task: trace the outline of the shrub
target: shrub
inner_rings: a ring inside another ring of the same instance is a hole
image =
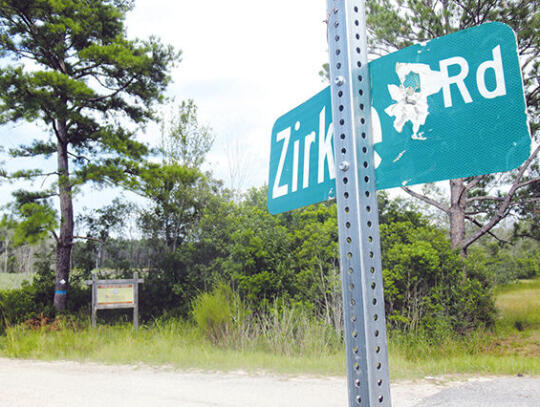
[[[55,274],[52,264],[53,254],[40,252],[36,255],[39,259],[34,263],[35,272],[32,283],[24,282],[20,288],[0,291],[0,333],[2,333],[6,326],[18,324],[31,319],[40,319],[44,317],[51,319],[55,318],[55,310],[53,304],[53,300],[55,285]],[[75,284],[70,286],[68,301],[68,311],[73,313],[90,306],[90,289]]]
[[[443,231],[429,226],[416,226],[409,222],[398,222],[380,226],[383,252],[383,272],[385,291],[385,304],[388,321],[391,327],[406,331],[423,331],[426,335],[441,336],[445,331],[462,333],[480,327],[491,326],[494,321],[495,309],[490,285],[491,281],[482,265],[477,262],[464,262],[457,252],[451,249],[450,243]]]
[[[227,285],[221,283],[216,286],[212,292],[202,293],[193,300],[192,305],[192,317],[202,334],[214,344],[218,343],[231,334],[233,323],[233,311],[235,306],[234,302],[238,303],[238,298]]]

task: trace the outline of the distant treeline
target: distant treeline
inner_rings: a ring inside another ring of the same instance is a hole
[[[90,296],[83,282],[94,273],[103,278],[124,278],[136,271],[145,278],[141,293],[141,313],[144,320],[165,316],[189,317],[194,299],[203,292],[210,292],[224,283],[241,299],[251,314],[263,314],[277,307],[299,307],[338,330],[342,328],[342,307],[339,265],[336,206],[332,201],[273,216],[266,210],[266,188],[253,189],[237,204],[228,192],[217,185],[206,184],[201,191],[207,195],[198,201],[198,207],[155,204],[143,209],[117,199],[109,206],[78,218],[80,236],[73,250],[70,295],[68,301],[70,312],[87,311]],[[469,252],[468,258],[462,258],[457,250],[452,249],[445,229],[432,224],[408,199],[390,199],[386,193],[379,193],[379,206],[386,310],[389,327],[405,331],[421,330],[430,334],[452,331],[462,333],[493,324],[495,311],[491,289],[498,284],[539,274],[540,254],[538,242],[521,240],[505,247],[487,239]],[[54,288],[54,249],[42,243],[37,254],[40,260],[34,266],[37,275],[34,283],[15,293],[4,293],[4,310],[14,322],[41,313],[54,313],[51,302]]]

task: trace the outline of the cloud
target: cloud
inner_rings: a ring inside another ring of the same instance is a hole
[[[178,102],[190,98],[199,106],[200,121],[212,127],[216,136],[216,142],[208,158],[216,176],[227,181],[231,145],[238,144],[241,154],[245,156],[245,187],[261,185],[266,183],[271,129],[276,119],[322,89],[325,85],[321,83],[318,72],[327,59],[326,25],[322,22],[326,17],[326,0],[282,0],[264,1],[242,0],[202,0],[198,1],[138,0],[126,20],[128,37],[145,39],[152,35],[161,38],[163,42],[183,51],[183,60],[172,73],[173,82],[167,94]],[[27,127],[15,136],[9,135],[5,125],[0,131],[3,146],[7,138],[13,137],[10,146],[30,142],[40,129]],[[152,124],[138,138],[156,145],[159,139],[159,127]],[[79,198],[80,204],[91,205],[83,198]],[[91,193],[85,188],[85,196]]]

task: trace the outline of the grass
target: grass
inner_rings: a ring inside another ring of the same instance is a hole
[[[500,313],[498,324],[498,328],[509,330],[516,329],[519,331],[540,331],[540,277],[532,280],[524,280],[503,287],[498,290],[497,295],[496,305]]]
[[[241,332],[226,331],[227,339],[207,338],[191,323],[175,320],[157,321],[134,332],[129,324],[111,326],[102,324],[96,329],[91,329],[89,320],[77,320],[61,319],[43,327],[31,328],[21,325],[8,328],[6,335],[0,337],[0,356],[49,360],[64,359],[119,364],[143,364],[159,366],[166,365],[174,368],[219,371],[245,370],[251,372],[266,371],[283,374],[345,375],[345,355],[341,344],[331,341],[333,335],[321,326],[317,327],[302,320],[291,330],[291,314],[282,316],[259,324],[265,328],[247,335],[247,327]],[[392,379],[411,379],[429,376],[464,374],[486,375],[515,374],[540,375],[540,278],[500,288],[497,293],[498,318],[495,332],[476,332],[464,338],[447,337],[435,343],[417,336],[407,336],[394,333],[389,338],[389,362]],[[327,347],[323,342],[333,343]]]
[[[310,354],[291,356],[270,352],[262,346],[251,346],[243,350],[214,345],[202,339],[197,329],[188,323],[171,320],[163,322],[158,322],[150,327],[141,327],[138,332],[134,332],[130,324],[111,326],[100,326],[96,329],[90,328],[88,322],[85,327],[64,326],[31,330],[21,326],[10,328],[6,336],[0,339],[0,356],[47,360],[67,359],[81,361],[94,361],[115,364],[128,364],[167,365],[175,368],[220,371],[244,370],[252,372],[261,371],[294,374],[307,373],[337,375],[344,371],[344,359],[340,353],[332,353],[320,354],[316,357]]]
[[[13,289],[20,288],[23,281],[27,281],[31,282],[33,275],[32,273],[8,273],[0,272],[0,290],[9,289]]]

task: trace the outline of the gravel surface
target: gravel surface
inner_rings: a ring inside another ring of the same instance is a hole
[[[540,407],[540,378],[512,377],[505,377],[503,378],[480,379],[472,380],[458,386],[447,388],[432,396],[425,399],[414,407],[435,407],[439,406],[450,407],[461,407],[465,406],[484,407]]]
[[[0,359],[0,407],[88,407],[92,406],[167,407],[279,407],[283,406],[304,407],[343,407],[347,405],[345,377],[294,377],[238,372],[224,374],[177,371],[166,368],[155,368],[140,366],[114,366],[91,363],[33,361]],[[392,407],[433,407],[437,406],[498,407],[508,406],[519,407],[540,406],[540,378],[497,377],[454,381],[431,378],[415,381],[403,381],[392,383]]]

